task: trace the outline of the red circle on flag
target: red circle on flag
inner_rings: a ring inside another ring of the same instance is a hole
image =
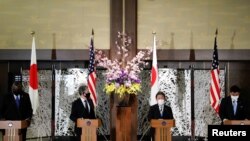
[[[152,87],[155,83],[156,79],[156,70],[154,66],[151,71],[151,85]]]
[[[37,65],[36,64],[32,64],[30,67],[30,84],[31,88],[36,89],[38,89],[38,84],[37,69]]]

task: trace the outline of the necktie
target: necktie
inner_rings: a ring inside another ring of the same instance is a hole
[[[20,104],[20,99],[18,95],[17,95],[15,100],[16,102],[17,108],[19,108]]]
[[[84,105],[87,111],[89,112],[89,109],[87,100],[84,101],[85,104]]]
[[[233,104],[234,116],[236,114],[237,106],[237,101],[235,100],[234,99]]]
[[[160,112],[162,118],[163,115],[163,106],[160,106]]]

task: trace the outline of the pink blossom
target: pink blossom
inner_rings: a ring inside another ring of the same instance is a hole
[[[114,81],[116,86],[119,87],[122,82],[127,87],[131,86],[132,81],[133,82],[140,83],[139,75],[144,66],[148,64],[148,63],[144,61],[150,58],[149,55],[151,54],[152,50],[143,51],[139,51],[131,60],[127,60],[128,55],[129,57],[128,51],[130,46],[132,42],[131,38],[126,34],[118,32],[118,36],[117,36],[119,40],[115,42],[116,46],[117,47],[119,56],[115,60],[111,60],[104,55],[102,51],[97,51],[96,56],[97,67],[98,66],[103,67],[107,69],[106,74],[105,72],[106,78],[106,80],[109,84],[109,82]]]

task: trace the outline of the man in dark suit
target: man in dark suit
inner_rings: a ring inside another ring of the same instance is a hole
[[[173,116],[172,110],[170,106],[165,105],[165,102],[166,98],[164,93],[160,91],[156,94],[156,96],[157,104],[151,106],[148,114],[148,120],[150,121],[152,119],[174,119]],[[155,131],[154,128],[151,128],[151,137],[154,141],[154,135]]]
[[[247,106],[245,102],[240,96],[240,88],[238,86],[234,85],[230,88],[230,95],[222,99],[220,106],[219,113],[220,117],[223,123],[226,120],[244,120],[248,118],[249,118],[247,114]]]
[[[77,128],[76,122],[78,118],[89,119],[94,119],[96,118],[94,109],[94,105],[92,99],[90,97],[90,92],[89,94],[87,86],[80,86],[78,92],[79,90],[79,95],[81,96],[72,103],[72,107],[70,117],[71,120],[75,122],[75,132],[77,136],[77,140],[80,141],[81,132],[81,128]]]
[[[29,94],[23,91],[21,82],[14,82],[11,88],[11,92],[9,94],[5,95],[3,99],[2,116],[3,120],[27,120],[27,121],[29,124],[32,117],[32,114],[33,110],[31,104],[30,97],[29,99]],[[27,130],[26,128],[21,130],[22,134],[22,140],[25,141],[26,139],[26,134]]]

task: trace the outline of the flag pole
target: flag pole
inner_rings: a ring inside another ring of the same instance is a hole
[[[190,137],[191,141],[195,141],[195,112],[194,108],[195,110],[194,105],[195,101],[194,92],[194,65],[192,64],[190,65],[191,73],[191,139]]]
[[[224,89],[225,87],[224,94],[225,94],[224,97],[226,97],[226,94],[228,93],[228,89],[227,85],[228,87],[227,82],[227,72],[228,74],[227,70],[228,72],[227,64],[225,64],[224,67]],[[221,97],[222,99],[222,96]]]
[[[53,64],[51,65],[52,75],[52,80],[51,95],[52,95],[51,102],[52,107],[51,114],[52,115],[51,118],[51,126],[50,124],[51,128],[51,140],[54,140],[55,136],[55,80],[56,82],[55,77],[55,64]]]

